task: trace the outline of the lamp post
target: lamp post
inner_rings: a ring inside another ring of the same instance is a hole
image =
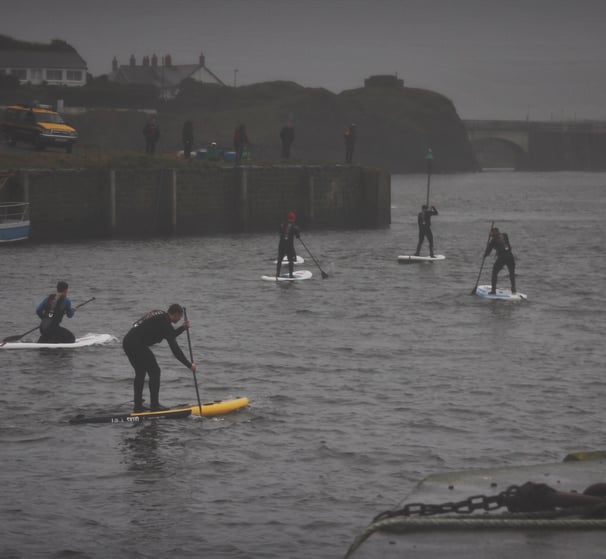
[[[428,148],[426,153],[425,158],[427,165],[427,193],[426,204],[429,208],[429,202],[430,182],[432,162],[434,158],[433,153],[431,148]]]

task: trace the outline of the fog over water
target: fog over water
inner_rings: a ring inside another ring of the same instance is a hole
[[[201,52],[205,53],[207,66],[226,83],[240,85],[275,80],[288,80],[310,87],[321,87],[337,92],[362,86],[368,75],[397,73],[407,86],[434,90],[452,99],[461,117],[549,120],[606,118],[604,104],[606,52],[603,28],[606,5],[602,0],[536,0],[503,2],[495,0],[427,1],[423,0],[335,0],[302,2],[291,0],[177,0],[170,2],[151,0],[84,2],[77,0],[24,0],[3,6],[0,32],[19,39],[45,42],[58,37],[73,45],[85,60],[93,76],[110,72],[114,55],[124,65],[133,53],[139,62],[144,55],[171,56],[174,64],[196,63]]]

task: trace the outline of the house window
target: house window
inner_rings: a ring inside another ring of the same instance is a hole
[[[47,68],[46,73],[46,79],[50,81],[52,80],[54,81],[58,81],[62,80],[62,70],[48,70]]]
[[[82,79],[82,71],[78,71],[68,70],[66,72],[66,79],[72,81],[81,81]]]
[[[23,80],[27,79],[27,73],[26,69],[11,69],[11,74],[15,76],[19,79]]]

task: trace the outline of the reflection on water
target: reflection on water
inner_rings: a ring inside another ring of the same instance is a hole
[[[139,471],[147,473],[162,472],[165,465],[165,460],[158,454],[159,436],[159,432],[157,422],[153,421],[145,422],[133,429],[134,434],[125,437],[122,443],[123,449],[123,454],[128,465],[128,469],[132,471]]]

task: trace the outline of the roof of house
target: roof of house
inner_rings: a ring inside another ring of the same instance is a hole
[[[77,52],[72,51],[22,50],[0,50],[0,67],[7,68],[54,68],[87,70],[87,65]]]
[[[205,67],[195,64],[188,64],[184,65],[163,65],[151,66],[123,65],[112,75],[112,79],[119,82],[126,83],[151,84],[161,88],[166,88],[177,87],[184,79],[189,77],[197,71],[200,71],[207,76],[208,80],[214,82],[224,85],[222,81],[213,73]]]

